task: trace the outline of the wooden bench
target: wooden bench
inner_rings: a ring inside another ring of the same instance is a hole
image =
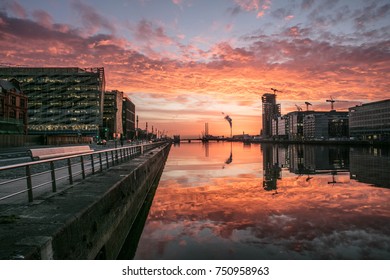
[[[93,150],[87,145],[83,145],[85,146],[68,146],[64,147],[44,148],[31,149],[29,150],[32,160],[40,160],[52,158],[68,156],[73,155],[86,153],[93,152]]]

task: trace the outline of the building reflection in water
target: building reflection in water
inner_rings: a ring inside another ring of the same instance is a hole
[[[287,146],[279,145],[263,144],[261,148],[263,152],[263,188],[268,191],[274,190],[277,194],[277,181],[282,178],[282,170],[286,170],[299,176],[307,176],[306,181],[312,180],[314,174],[328,174],[331,176],[328,183],[333,185],[337,183],[337,175],[345,173],[350,173],[350,178],[358,181],[376,186],[390,188],[390,153],[388,148],[359,147],[339,146],[292,145]]]
[[[232,143],[234,151],[234,162],[230,143],[209,143],[209,157],[205,157],[205,146],[200,143],[183,144],[171,151],[150,210],[134,259],[299,259],[390,259],[390,189],[378,188],[350,179],[349,173],[341,174],[346,170],[354,168],[354,164],[362,165],[362,160],[352,161],[352,154],[360,155],[351,149],[351,155],[348,147],[282,146],[262,145],[261,151],[257,144],[253,144],[251,149],[241,143]],[[229,152],[233,161],[222,170],[221,165],[229,161]],[[370,152],[368,156],[373,157],[372,153],[386,154],[377,150]],[[382,169],[387,165],[389,161],[380,163]],[[263,169],[264,173],[260,174],[259,169]],[[262,176],[265,184],[260,183]]]
[[[274,191],[274,194],[277,194],[277,180],[281,178],[281,167],[280,163],[279,152],[284,155],[283,151],[283,147],[278,146],[274,145],[265,144],[261,146],[263,155],[263,186],[264,190],[269,191]]]
[[[351,179],[355,179],[361,182],[378,186],[383,187],[390,188],[390,154],[388,148],[381,148],[365,147],[355,148],[355,147],[350,149],[350,173]]]
[[[277,194],[277,183],[282,177],[282,169],[286,169],[290,172],[298,175],[298,177],[305,175],[307,175],[306,181],[310,181],[313,177],[310,175],[317,174],[331,174],[331,180],[329,183],[335,184],[337,181],[335,176],[340,173],[349,172],[349,147],[343,146],[325,146],[303,145],[279,145],[263,144],[261,147],[263,154],[263,188],[268,191],[274,191],[274,194]]]

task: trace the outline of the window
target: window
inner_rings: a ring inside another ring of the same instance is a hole
[[[10,110],[9,115],[10,118],[16,118],[16,114],[15,110]]]

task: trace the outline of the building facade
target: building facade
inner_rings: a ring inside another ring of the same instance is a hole
[[[303,119],[306,114],[308,114],[308,111],[292,111],[294,112],[289,112],[286,116],[288,123],[288,127],[287,132],[288,136],[288,140],[302,140],[303,138]]]
[[[349,124],[350,136],[355,139],[359,140],[376,141],[390,141],[390,99],[364,104],[363,105],[349,108]]]
[[[106,139],[118,139],[122,136],[123,132],[122,121],[123,99],[123,92],[115,90],[105,92],[104,98],[103,121],[103,126],[104,134],[101,136]]]
[[[285,115],[272,119],[272,135],[274,139],[288,139],[288,134],[289,126],[288,117]]]
[[[348,138],[349,134],[348,127],[348,112],[338,112],[334,111],[324,112],[314,112],[307,114],[303,117],[303,139],[308,140],[322,140],[333,139]]]
[[[268,138],[272,137],[272,120],[277,118],[281,116],[281,109],[280,104],[276,104],[276,94],[266,93],[262,95],[262,132],[261,134],[263,138]]]
[[[102,127],[102,117],[105,86],[105,81],[104,68],[50,68],[8,67],[0,68],[0,79],[10,79],[14,78],[20,82],[24,92],[28,97],[28,134],[54,135],[70,135],[97,136]]]
[[[0,134],[27,134],[27,108],[28,100],[27,96],[23,93],[21,89],[20,84],[17,80],[11,79],[10,81],[4,80],[0,80]]]
[[[125,139],[134,139],[135,137],[135,128],[136,130],[135,121],[135,105],[128,97],[124,97],[123,100],[122,120],[123,124],[123,135]]]

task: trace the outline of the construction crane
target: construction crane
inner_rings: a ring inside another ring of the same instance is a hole
[[[302,111],[302,108],[296,104],[295,105],[298,111]]]
[[[309,109],[309,106],[312,106],[312,104],[308,102],[305,102],[306,106],[306,111],[310,110]]]
[[[330,102],[331,104],[331,109],[333,112],[334,108],[334,102],[350,102],[346,100],[334,100],[332,96],[331,98],[326,100],[326,102]]]
[[[283,92],[274,88],[271,88],[271,89],[274,93],[275,95],[276,93],[277,92]]]

